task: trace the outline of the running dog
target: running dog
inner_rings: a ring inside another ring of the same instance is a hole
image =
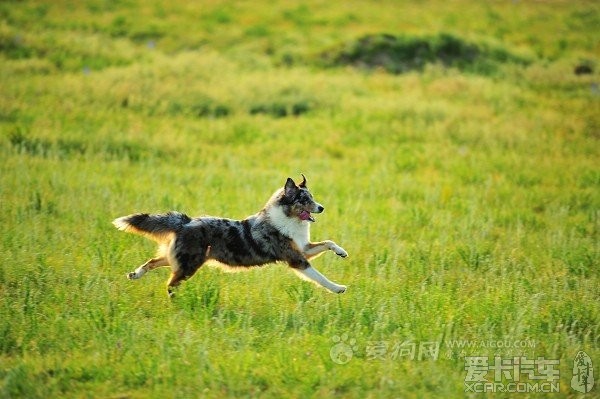
[[[231,270],[238,270],[280,261],[286,263],[302,278],[313,282],[336,294],[345,292],[346,286],[334,283],[312,267],[309,261],[328,250],[343,258],[347,257],[347,252],[333,241],[310,242],[310,223],[315,221],[312,213],[321,213],[325,208],[314,200],[306,185],[306,177],[302,175],[303,181],[298,185],[289,177],[283,188],[278,189],[259,212],[241,221],[223,218],[211,217],[192,218],[179,212],[152,215],[144,213],[133,214],[115,219],[112,224],[120,230],[143,235],[157,242],[160,246],[157,255],[126,276],[132,280],[139,279],[147,272],[159,267],[170,266],[172,272],[167,284],[168,295],[172,297],[175,288],[183,281],[192,277],[201,266],[208,262],[217,264]]]

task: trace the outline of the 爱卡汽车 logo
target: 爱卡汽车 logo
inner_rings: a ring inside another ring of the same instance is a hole
[[[573,364],[573,376],[571,380],[571,387],[576,391],[582,393],[587,393],[591,391],[594,385],[594,377],[592,360],[586,352],[580,350],[575,357]]]

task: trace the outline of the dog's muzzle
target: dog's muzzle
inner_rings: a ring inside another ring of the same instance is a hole
[[[307,211],[303,211],[299,214],[299,218],[304,221],[306,221],[315,222],[316,220],[312,217],[311,212]],[[324,211],[324,207],[322,205],[318,204],[313,208],[313,213],[321,213]]]

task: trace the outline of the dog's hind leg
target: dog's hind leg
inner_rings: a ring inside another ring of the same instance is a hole
[[[144,264],[139,267],[134,271],[127,274],[128,279],[132,280],[141,278],[147,272],[159,267],[169,266],[168,260],[164,256],[160,256],[162,257],[153,258],[149,260]]]
[[[173,271],[167,283],[167,292],[169,297],[174,297],[174,290],[181,282],[191,278],[204,263],[210,251],[210,246],[202,253],[192,255],[188,254],[180,254],[178,258],[178,266],[173,268]]]
[[[172,273],[167,283],[167,292],[169,297],[173,297],[174,295],[174,290],[180,283],[188,278],[182,271],[180,268]]]
[[[203,264],[199,264],[199,265],[190,270],[186,273],[181,269],[174,271],[171,275],[167,283],[167,292],[169,297],[173,297],[175,293],[174,291],[176,287],[180,285],[184,281],[192,277],[201,266]]]

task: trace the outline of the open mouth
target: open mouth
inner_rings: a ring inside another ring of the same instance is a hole
[[[303,211],[299,214],[299,218],[304,221],[316,222],[315,221],[310,212],[306,211]]]

